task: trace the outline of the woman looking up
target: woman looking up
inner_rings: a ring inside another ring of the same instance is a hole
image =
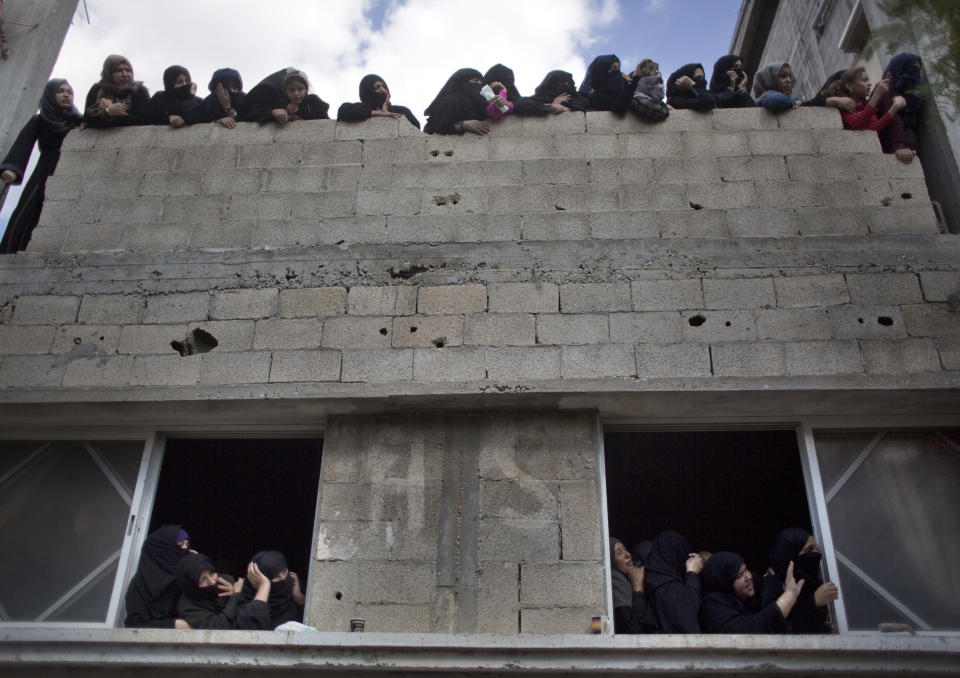
[[[39,103],[39,113],[31,118],[18,135],[12,147],[0,166],[0,179],[5,185],[22,183],[34,143],[40,147],[40,158],[31,176],[21,194],[17,205],[10,217],[0,245],[0,253],[11,253],[25,249],[39,220],[45,196],[46,180],[53,174],[58,163],[63,140],[69,131],[81,125],[84,120],[73,104],[73,90],[65,79],[53,79],[48,82]]]
[[[121,55],[109,55],[104,62],[100,81],[92,86],[86,98],[84,118],[88,126],[98,128],[150,124],[150,96],[142,82],[134,80],[134,73],[130,61]]]
[[[644,593],[644,567],[635,565],[631,554],[619,539],[611,537],[611,576],[614,605],[614,632],[620,634],[630,634],[651,633],[656,631],[657,625]]]
[[[753,97],[758,105],[772,111],[776,111],[796,108],[800,105],[800,101],[790,96],[793,89],[794,79],[790,65],[785,62],[775,62],[764,67],[756,74],[753,87]]]
[[[489,126],[484,120],[488,103],[480,92],[482,88],[482,74],[473,68],[463,68],[453,73],[430,105],[424,110],[428,118],[423,131],[430,134],[462,134],[466,132],[482,135],[489,133]]]
[[[375,74],[368,74],[361,79],[359,86],[360,103],[343,103],[338,110],[337,121],[358,122],[367,120],[373,117],[404,117],[413,125],[419,129],[421,124],[408,108],[392,104],[390,91],[384,79]]]

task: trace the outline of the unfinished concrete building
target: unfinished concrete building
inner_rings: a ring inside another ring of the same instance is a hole
[[[402,120],[300,122],[286,126],[145,128],[71,133],[28,251],[0,258],[0,517],[1,675],[201,675],[230,670],[292,675],[311,670],[329,675],[672,674],[868,675],[949,673],[958,669],[960,523],[956,488],[960,477],[960,240],[938,228],[919,167],[882,155],[874,132],[844,132],[834,110],[800,109],[777,116],[758,109],[673,114],[661,125],[596,112],[502,121],[485,137],[424,136]],[[777,527],[809,525],[824,547],[826,572],[843,593],[831,611],[840,633],[825,637],[613,636],[607,534],[638,541],[668,527],[683,531],[699,549],[736,548],[759,567]],[[319,634],[121,630],[122,596],[146,532],[164,521],[186,524],[198,549],[221,559],[234,574],[259,547],[280,546],[309,587],[305,620]],[[878,634],[880,623],[908,623],[917,633]],[[352,618],[365,618],[366,634],[347,634]]]

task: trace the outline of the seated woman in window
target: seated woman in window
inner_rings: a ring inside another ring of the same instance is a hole
[[[193,111],[202,104],[203,100],[196,96],[196,84],[192,82],[189,71],[183,66],[175,65],[167,68],[163,74],[164,91],[155,93],[151,101],[151,110],[155,124],[169,126],[176,129],[182,127],[194,118]]]
[[[772,571],[764,577],[761,606],[765,607],[777,599],[786,590],[788,569],[791,562],[794,566],[794,575],[805,582],[798,596],[797,602],[785,620],[786,632],[791,634],[830,633],[833,627],[827,622],[827,605],[838,598],[838,590],[835,584],[823,581],[820,572],[821,553],[818,545],[810,533],[801,528],[788,528],[777,534],[770,551],[770,567]]]
[[[137,570],[129,585],[125,598],[126,612],[124,626],[130,628],[189,628],[184,620],[176,617],[176,607],[180,592],[176,579],[177,564],[189,554],[189,535],[180,525],[164,525],[147,537],[142,548]]]
[[[73,90],[65,79],[53,79],[47,83],[39,104],[40,112],[30,119],[18,135],[9,152],[0,165],[0,181],[5,185],[22,183],[34,144],[39,146],[40,158],[20,196],[17,206],[10,217],[0,245],[0,253],[11,253],[23,250],[27,247],[34,229],[39,220],[45,195],[46,180],[53,174],[58,163],[63,140],[69,131],[81,125],[83,118],[73,104]]]
[[[743,69],[742,59],[737,55],[726,55],[716,61],[709,84],[709,92],[716,97],[718,108],[731,108],[752,107],[756,105],[749,93],[748,88],[749,75]]]
[[[86,98],[84,115],[85,121],[90,127],[101,128],[151,124],[150,94],[140,81],[135,81],[133,69],[129,60],[120,55],[109,55],[104,62],[100,81],[92,86]]]
[[[181,594],[176,609],[177,617],[184,620],[192,629],[233,629],[239,597],[235,595],[235,579],[229,575],[219,575],[212,561],[205,555],[195,553],[186,556],[177,564],[176,577]]]
[[[614,618],[614,631],[618,634],[654,633],[657,629],[656,621],[646,599],[644,591],[644,567],[635,565],[631,554],[619,539],[611,537],[611,577],[613,592]]]
[[[637,80],[637,86],[630,104],[630,110],[640,117],[650,121],[657,122],[667,119],[670,110],[664,100],[664,83],[657,63],[650,59],[643,59],[637,66],[634,72],[634,76]]]
[[[305,120],[328,119],[329,104],[316,95],[309,93],[309,84],[306,74],[296,69],[288,67],[266,77],[247,94],[238,114],[238,120],[254,122],[267,122],[274,121],[282,125],[290,121]]]
[[[532,99],[544,107],[546,111],[552,114],[558,114],[570,111],[586,111],[588,107],[588,100],[578,93],[571,73],[559,70],[555,70],[548,73],[536,89]]]
[[[699,615],[700,628],[706,633],[783,633],[785,628],[785,620],[792,610],[805,582],[795,580],[793,563],[788,564],[782,592],[770,603],[758,611],[748,610],[748,604],[756,595],[753,576],[740,555],[722,551],[712,555],[706,563],[701,574],[703,593]]]
[[[296,573],[289,571],[285,556],[277,551],[261,551],[254,556],[248,565],[247,574],[238,593],[237,614],[234,626],[238,629],[259,630],[271,630],[288,621],[301,621],[305,599]]]
[[[241,75],[237,70],[229,68],[222,68],[214,72],[208,87],[210,93],[203,101],[201,105],[193,109],[186,120],[187,124],[206,122],[216,122],[224,127],[232,129],[236,127],[237,113],[246,96]]]
[[[489,126],[484,120],[488,103],[480,92],[483,86],[481,72],[471,68],[463,68],[453,73],[435,98],[424,111],[428,118],[423,131],[430,134],[463,134],[467,132],[480,135],[489,133]]]
[[[667,80],[667,104],[676,109],[686,109],[704,111],[715,109],[717,104],[716,97],[707,90],[707,84],[703,67],[698,63],[691,63],[683,66],[672,73]]]
[[[600,111],[611,111],[623,115],[629,108],[639,80],[637,76],[622,74],[620,58],[613,54],[597,56],[588,67],[586,75],[578,91],[589,99],[589,110]]]
[[[800,105],[800,101],[790,96],[793,89],[794,80],[791,67],[788,62],[776,62],[764,66],[755,76],[753,88],[753,97],[758,105],[772,111],[777,111],[796,108]]]
[[[906,106],[906,99],[899,95],[889,98],[892,76],[880,82],[871,90],[870,80],[864,67],[856,67],[845,72],[831,87],[830,93],[837,96],[843,95],[848,96],[855,102],[855,112],[841,112],[844,128],[854,130],[874,130],[881,136],[882,145],[885,137],[891,150],[884,148],[884,152],[893,152],[900,161],[909,164],[913,159],[914,153],[903,141],[903,122],[899,114]],[[881,116],[880,110],[884,110]]]
[[[676,531],[666,531],[659,534],[653,541],[649,560],[645,564],[644,586],[658,625],[663,633],[699,633],[698,615],[701,599],[701,586],[699,573],[704,568],[703,560],[697,553],[693,553],[687,540]]]
[[[374,117],[404,117],[419,130],[420,126],[419,121],[408,108],[392,104],[390,91],[384,79],[375,74],[368,74],[361,79],[359,87],[360,103],[343,103],[338,110],[337,121],[356,122],[364,121]]]

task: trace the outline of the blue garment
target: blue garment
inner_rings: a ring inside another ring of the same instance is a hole
[[[797,100],[789,96],[779,92],[770,92],[758,104],[768,110],[775,111],[791,109]]]

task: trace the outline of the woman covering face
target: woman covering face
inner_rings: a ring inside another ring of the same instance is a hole
[[[428,119],[423,131],[432,134],[461,134],[468,132],[481,135],[489,132],[489,126],[483,121],[486,116],[487,101],[480,93],[483,86],[481,73],[475,69],[463,68],[453,73],[435,98],[425,110]]]
[[[622,73],[620,59],[614,54],[597,56],[588,67],[587,72],[578,91],[589,99],[589,110],[606,110],[621,114],[628,110],[639,80],[636,76],[626,76]]]
[[[764,578],[762,606],[766,606],[785,590],[788,569],[793,562],[795,579],[806,582],[799,594],[797,603],[786,618],[786,632],[795,634],[812,633],[830,633],[832,628],[827,621],[828,616],[826,605],[838,598],[837,586],[830,582],[823,582],[820,572],[821,556],[819,546],[810,533],[801,528],[789,528],[779,532],[771,547],[769,558],[773,574]]]
[[[385,81],[381,76],[374,74],[368,74],[361,79],[359,86],[360,103],[343,103],[338,110],[337,120],[347,122],[360,122],[376,117],[406,118],[412,125],[419,129],[421,125],[419,121],[408,108],[392,104],[390,90]]]
[[[672,73],[667,80],[666,92],[668,104],[677,109],[686,109],[702,111],[711,110],[717,106],[716,96],[707,91],[707,84],[703,67],[698,63],[691,63],[683,66]]]
[[[141,82],[134,80],[134,73],[130,60],[120,55],[111,55],[104,61],[100,81],[92,86],[86,98],[84,118],[89,126],[103,128],[108,127],[150,124],[152,120],[150,109],[150,95]]]
[[[645,587],[656,619],[661,630],[667,633],[699,633],[697,614],[700,606],[701,590],[699,573],[704,564],[699,555],[691,552],[690,545],[684,537],[675,531],[666,531],[659,534],[653,541],[650,558],[645,564]]]
[[[137,571],[130,583],[125,599],[127,615],[123,625],[136,628],[172,628],[176,627],[175,610],[180,591],[176,583],[176,571],[178,563],[189,554],[189,537],[180,525],[165,525],[148,536],[143,546]]]
[[[589,104],[588,99],[578,93],[571,73],[560,70],[555,70],[548,73],[535,90],[533,99],[539,103],[549,108],[551,113],[562,112],[554,109],[557,106],[573,111],[586,111]]]
[[[230,575],[219,575],[213,563],[206,555],[197,553],[188,555],[177,563],[176,580],[182,595],[177,604],[177,617],[184,619],[193,629],[233,629],[239,598],[234,594],[234,580]]]
[[[203,100],[202,104],[193,110],[186,120],[188,124],[207,122],[215,122],[227,128],[236,128],[237,113],[247,95],[243,90],[243,81],[239,72],[231,68],[222,68],[214,72],[208,85],[209,95]]]
[[[163,73],[164,91],[154,94],[150,105],[154,123],[158,125],[168,125],[174,128],[180,128],[194,119],[194,109],[202,104],[203,100],[196,96],[196,84],[193,82],[189,72],[184,66],[174,65],[167,68]]]
[[[742,59],[737,55],[727,55],[717,60],[714,66],[713,72],[709,85],[709,92],[717,98],[717,108],[730,108],[751,107],[756,106],[748,91],[749,76],[743,69]]]
[[[277,551],[260,551],[251,560],[239,594],[235,628],[269,630],[289,621],[301,621],[303,613],[304,597],[300,588],[297,575],[289,571],[285,556]]]

